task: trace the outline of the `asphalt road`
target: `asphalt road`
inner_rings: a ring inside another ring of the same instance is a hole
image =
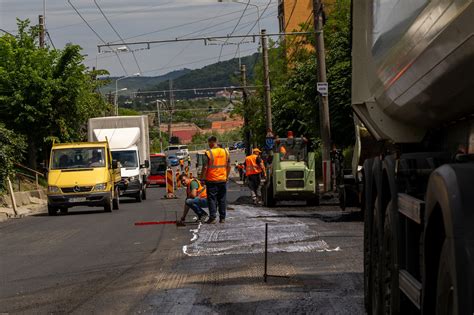
[[[148,200],[141,203],[123,200],[119,210],[107,213],[91,208],[72,208],[69,214],[52,217],[42,214],[0,223],[0,313],[44,314],[49,313],[149,314],[284,313],[355,314],[363,313],[362,272],[362,223],[350,212],[343,213],[334,207],[307,208],[296,205],[284,205],[274,209],[256,208],[247,204],[247,189],[232,182],[229,186],[230,211],[226,224],[204,225],[189,224],[181,228],[171,225],[134,226],[134,222],[174,220],[182,209],[183,199],[163,200],[164,188],[148,188]],[[269,278],[269,283],[263,283],[263,223],[270,223],[269,273],[280,277]]]

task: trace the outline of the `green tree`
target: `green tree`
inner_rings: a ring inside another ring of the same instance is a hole
[[[6,129],[3,124],[0,124],[0,188],[0,194],[5,190],[5,186],[6,178],[12,174],[14,167],[14,162],[21,162],[22,158],[22,154],[26,147],[25,138],[19,135],[18,135],[11,131]]]
[[[69,44],[62,50],[38,47],[38,30],[36,26],[30,27],[28,20],[22,21],[18,20],[18,35],[14,36],[6,34],[0,38],[0,118],[6,127],[17,133],[25,135],[28,143],[28,164],[32,167],[36,166],[38,151],[43,152],[42,159],[46,158],[49,144],[52,139],[60,141],[75,141],[85,139],[87,118],[103,115],[108,110],[108,106],[96,91],[98,87],[107,82],[95,79],[97,75],[104,75],[107,71],[89,71],[82,63],[83,59],[80,46]]]
[[[273,128],[275,133],[283,137],[289,129],[300,135],[304,135],[312,140],[314,144],[319,143],[319,97],[316,91],[317,77],[316,79],[317,67],[315,54],[303,49],[308,44],[314,45],[314,37],[308,35],[307,40],[290,40],[278,46],[274,46],[269,50],[269,54],[272,94]],[[350,94],[351,82],[350,20],[350,0],[338,0],[330,14],[324,27],[327,70],[327,78],[329,85],[329,98],[332,141],[338,145],[347,146],[353,143],[354,133]],[[251,119],[250,126],[253,136],[253,140],[262,143],[265,131],[264,127],[263,90],[259,90],[252,103],[249,110]],[[258,63],[255,70],[256,84],[261,85],[263,74],[262,64]],[[286,48],[285,45],[292,46],[292,53],[289,60],[284,54]],[[310,30],[313,26],[306,24],[301,26],[301,30]]]

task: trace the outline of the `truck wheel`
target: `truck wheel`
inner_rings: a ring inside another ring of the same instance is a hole
[[[380,229],[380,224],[379,205],[378,207],[379,200],[379,196],[375,200],[375,204],[373,208],[372,233],[371,256],[371,265],[370,267],[372,280],[371,301],[371,314],[381,314],[382,308],[382,296],[381,292],[382,286],[382,282],[381,275],[382,277],[381,249],[382,242],[381,238],[382,232]]]
[[[67,214],[68,212],[68,208],[66,207],[62,207],[61,206],[60,211],[62,214]]]
[[[142,191],[140,191],[142,190],[138,191],[136,196],[135,199],[136,197],[136,202],[142,202]]]
[[[113,206],[113,198],[111,195],[105,202],[104,207],[104,211],[107,212],[112,212]]]
[[[58,209],[52,206],[48,205],[48,215],[51,216],[55,216],[57,213]]]
[[[274,207],[276,204],[276,200],[275,202],[273,190],[272,180],[271,177],[267,185],[264,186],[264,205],[267,207]]]
[[[115,198],[113,200],[113,210],[119,210],[120,199],[119,195],[119,191],[118,187],[116,187],[115,192]]]
[[[397,257],[398,239],[396,233],[393,229],[393,225],[394,221],[392,209],[392,202],[389,202],[386,210],[384,224],[383,250],[381,254],[382,262],[382,276],[383,314],[399,314],[398,268],[396,268]]]
[[[436,315],[453,314],[458,314],[457,310],[456,299],[457,294],[453,279],[455,276],[455,268],[453,264],[451,249],[449,242],[446,239],[443,244],[441,253],[440,257],[440,261],[438,271],[437,285],[436,300]]]

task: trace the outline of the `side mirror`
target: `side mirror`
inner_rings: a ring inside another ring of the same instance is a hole
[[[116,160],[112,160],[112,169],[118,169],[118,161]]]
[[[145,165],[144,163],[145,167],[145,168],[149,168],[150,167],[150,163],[149,160],[145,160]]]

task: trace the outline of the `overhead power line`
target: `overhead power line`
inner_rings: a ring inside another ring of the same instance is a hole
[[[204,41],[205,45],[209,41],[216,39],[244,38],[259,38],[263,36],[269,37],[280,36],[296,36],[316,34],[313,30],[310,32],[300,32],[278,33],[268,33],[264,35],[260,34],[238,35],[215,36],[207,37],[182,38],[167,39],[159,40],[144,41],[130,42],[125,42],[121,44],[119,43],[106,43],[97,45],[100,53],[101,47],[112,47],[121,45],[125,45],[129,46],[134,45],[148,45],[158,43],[184,42],[187,41]]]
[[[46,31],[46,34],[48,38],[50,43],[55,50],[56,50],[56,48],[53,42],[49,33],[49,31]]]
[[[106,43],[104,39],[97,33],[87,21],[80,13],[77,9],[72,3],[71,0],[67,0],[70,5],[79,16],[89,28],[104,44]],[[116,51],[115,54],[126,76],[128,74],[122,62],[122,61]]]
[[[198,88],[178,89],[173,89],[171,92],[184,92],[197,91],[218,90],[236,90],[243,89],[243,87],[241,86],[224,86],[222,87],[210,87]],[[169,93],[170,91],[170,90],[155,90],[153,91],[142,91],[132,92],[135,94],[141,94],[160,93]],[[263,85],[254,85],[250,86],[246,86],[245,88],[256,88],[263,87]]]
[[[240,23],[245,14],[246,11],[250,3],[250,0],[248,0],[248,1],[240,17],[235,26],[230,34],[231,35],[233,35],[236,29]],[[223,48],[228,41],[228,37],[225,41],[224,45],[221,45],[218,61],[218,62],[220,61],[223,49]]]
[[[96,0],[94,0],[94,2],[96,6],[104,18],[112,29],[122,42],[124,42],[124,40],[117,30],[116,29],[112,24]],[[131,52],[140,74],[142,72],[134,51],[132,50]]]

